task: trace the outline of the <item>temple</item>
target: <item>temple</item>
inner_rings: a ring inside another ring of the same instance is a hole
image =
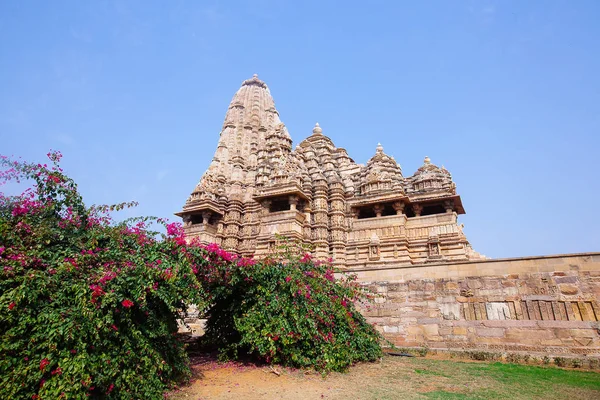
[[[244,82],[229,105],[213,160],[178,215],[183,219],[186,236],[207,243],[216,242],[228,251],[245,256],[263,257],[273,249],[279,234],[311,246],[315,257],[321,259],[332,258],[335,265],[346,268],[381,267],[483,259],[470,245],[456,219],[465,211],[449,171],[434,164],[426,156],[423,165],[412,175],[405,178],[399,164],[378,145],[372,158],[364,165],[355,163],[343,148],[336,147],[317,122],[310,136],[293,149],[290,135],[281,120],[267,85],[255,75]]]

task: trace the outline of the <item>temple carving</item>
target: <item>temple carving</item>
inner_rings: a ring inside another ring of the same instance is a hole
[[[469,244],[456,218],[465,211],[449,171],[434,164],[426,156],[422,166],[411,176],[405,177],[399,164],[378,145],[372,158],[364,165],[355,163],[343,148],[336,147],[317,122],[310,136],[293,149],[290,134],[281,120],[267,85],[255,75],[244,82],[233,98],[227,111],[214,158],[178,215],[183,219],[186,236],[207,243],[216,242],[228,251],[245,256],[263,257],[271,251],[279,234],[311,245],[315,257],[321,259],[332,258],[335,265],[347,268],[372,266],[424,264],[430,262],[462,261],[482,258]]]

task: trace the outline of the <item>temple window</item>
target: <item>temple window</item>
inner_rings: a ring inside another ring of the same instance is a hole
[[[192,225],[201,224],[203,223],[203,218],[201,214],[195,214],[191,215],[191,221]]]
[[[275,212],[286,211],[290,210],[290,204],[288,199],[274,199],[271,203],[269,207],[269,212]]]
[[[441,204],[434,204],[430,205],[424,205],[420,216],[424,216],[438,214],[442,214],[446,213],[446,211],[445,207]]]
[[[397,215],[397,213],[393,206],[393,203],[386,203],[382,206],[384,206],[383,213],[382,211],[382,216],[388,216]]]
[[[378,211],[379,209],[379,214],[381,217],[397,215],[397,211],[394,208],[393,203],[389,202],[391,203],[386,203],[378,204],[374,206],[365,206],[361,207],[357,210],[358,212],[358,219],[373,218],[377,217]]]
[[[376,217],[375,211],[374,211],[372,207],[362,207],[364,208],[360,208],[360,212],[358,215],[358,219],[372,218]]]

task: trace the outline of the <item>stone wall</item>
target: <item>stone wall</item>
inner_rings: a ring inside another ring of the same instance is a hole
[[[565,356],[600,355],[600,253],[506,259],[374,269],[354,269],[360,282],[379,295],[373,304],[363,309],[365,315],[392,343],[402,347],[426,346],[432,349],[449,350],[470,350],[535,353]]]

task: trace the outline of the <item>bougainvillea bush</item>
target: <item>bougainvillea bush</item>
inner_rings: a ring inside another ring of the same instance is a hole
[[[228,359],[253,358],[265,362],[300,368],[311,368],[321,371],[344,371],[352,364],[361,361],[373,361],[382,357],[381,336],[364,318],[355,307],[355,302],[370,301],[370,295],[359,288],[353,275],[336,280],[334,268],[328,263],[313,262],[308,254],[298,256],[284,249],[285,257],[277,257],[257,264],[240,259],[235,263],[229,262],[232,256],[215,248],[209,252],[210,262],[200,272],[199,277],[209,292],[212,304],[207,313],[208,320],[205,339],[219,350],[221,358]]]
[[[203,293],[194,274],[198,270],[193,260],[203,260],[204,249],[186,246],[179,226],[167,225],[167,234],[161,238],[146,227],[147,218],[127,223],[111,223],[108,212],[128,205],[123,204],[112,207],[86,207],[74,183],[59,167],[60,153],[55,152],[48,155],[53,162],[50,166],[16,161],[3,157],[0,161],[5,168],[0,175],[0,182],[25,179],[34,183],[34,187],[20,196],[8,197],[0,194],[0,399],[41,399],[98,397],[121,398],[160,398],[168,385],[189,373],[188,361],[183,345],[176,339],[178,311],[191,302],[203,306]]]
[[[185,348],[177,336],[177,322],[188,305],[194,304],[201,313],[207,308],[208,324],[206,340],[217,346],[223,358],[254,358],[263,362],[328,371],[343,371],[354,362],[375,360],[381,356],[380,337],[358,312],[353,303],[369,298],[351,278],[335,279],[332,266],[286,252],[275,258],[258,262],[229,254],[215,245],[205,246],[195,242],[186,243],[181,226],[152,218],[141,218],[119,223],[111,222],[110,213],[133,204],[86,207],[74,181],[65,175],[59,166],[60,152],[50,152],[51,166],[0,158],[0,185],[11,180],[32,182],[33,187],[19,196],[6,196],[0,191],[0,399],[102,398],[159,399],[170,385],[188,376],[190,372]],[[156,223],[165,225],[166,234],[155,233],[148,225]]]

